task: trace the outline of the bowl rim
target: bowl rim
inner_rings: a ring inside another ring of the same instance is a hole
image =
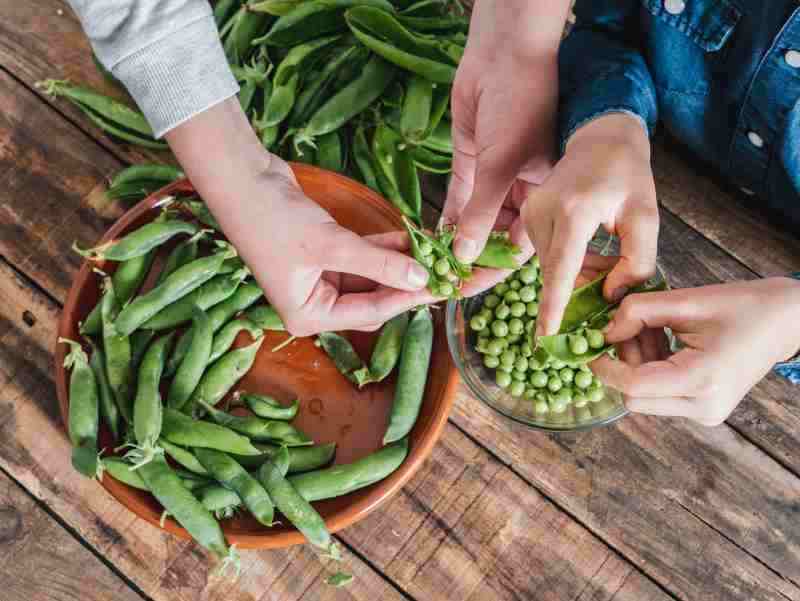
[[[425,428],[415,433],[406,458],[399,468],[385,479],[359,491],[363,496],[357,501],[323,518],[329,530],[332,534],[345,528],[362,519],[396,494],[420,468],[437,443],[446,424],[454,402],[460,373],[450,364],[442,393],[442,399]],[[68,383],[67,371],[63,364],[67,348],[58,342],[59,338],[68,334],[72,325],[66,317],[75,312],[81,289],[78,283],[88,281],[92,267],[89,259],[84,259],[74,279],[61,313],[54,341],[54,355],[57,396],[64,428],[68,428]],[[112,240],[125,230],[143,214],[151,210],[166,197],[175,193],[192,193],[196,190],[185,177],[159,189],[128,210],[107,229],[97,244]],[[124,494],[132,488],[112,478],[102,478],[100,483],[121,505],[138,517],[185,540],[192,540],[188,532],[170,517],[161,526],[159,516],[153,516],[148,507],[138,499]],[[305,164],[288,163],[301,186],[303,179],[313,176],[326,178],[334,185],[356,186],[358,193],[372,198],[376,208],[387,214],[400,228],[402,224],[400,212],[374,191],[360,183],[342,175]],[[228,543],[244,549],[260,549],[281,548],[307,543],[305,538],[297,529],[275,531],[265,530],[262,535],[238,532],[225,532],[225,524],[221,523]]]

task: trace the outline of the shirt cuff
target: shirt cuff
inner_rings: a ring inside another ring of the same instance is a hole
[[[231,71],[224,53],[213,16],[205,16],[190,23],[185,27],[142,48],[114,65],[112,72],[126,87],[149,122],[157,138],[194,116],[237,94],[240,89]]]
[[[777,374],[783,377],[793,384],[800,384],[800,354],[799,354],[787,361],[781,362],[776,364],[773,369]],[[800,281],[800,272],[796,272],[787,276]]]

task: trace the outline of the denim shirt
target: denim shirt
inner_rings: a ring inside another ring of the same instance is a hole
[[[571,135],[584,124],[604,114],[623,112],[638,118],[651,134],[659,121],[667,132],[749,197],[749,203],[782,219],[792,229],[800,233],[800,28],[800,4],[795,0],[577,0],[574,9],[577,22],[561,45],[559,134],[562,152]],[[776,371],[800,384],[800,366],[796,360],[776,365]]]

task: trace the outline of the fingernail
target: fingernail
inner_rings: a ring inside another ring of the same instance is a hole
[[[471,263],[477,258],[479,249],[478,248],[478,244],[473,240],[460,238],[456,240],[454,247],[454,253],[459,261],[466,263]]]
[[[429,275],[426,269],[421,265],[415,262],[410,264],[408,272],[408,278],[407,278],[409,285],[417,289],[423,288],[427,283]]]
[[[615,303],[620,301],[628,292],[628,288],[624,286],[621,286],[614,291],[611,296],[611,301]]]

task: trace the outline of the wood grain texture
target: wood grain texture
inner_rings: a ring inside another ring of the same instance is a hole
[[[35,3],[0,2],[0,65],[33,90],[36,82],[49,78],[68,79],[76,84],[84,85],[133,105],[125,91],[108,82],[96,68],[92,58],[90,45],[68,3],[62,0],[43,0]],[[64,99],[52,99],[38,89],[37,94],[55,107],[118,157],[132,163],[144,161],[171,162],[171,154],[166,151],[155,151],[134,147],[111,138],[87,120],[80,110]]]
[[[0,597],[5,601],[71,601],[78,599],[85,601],[103,601],[113,598],[122,601],[141,601],[141,597],[88,550],[84,547],[16,485],[8,476],[0,472]]]

